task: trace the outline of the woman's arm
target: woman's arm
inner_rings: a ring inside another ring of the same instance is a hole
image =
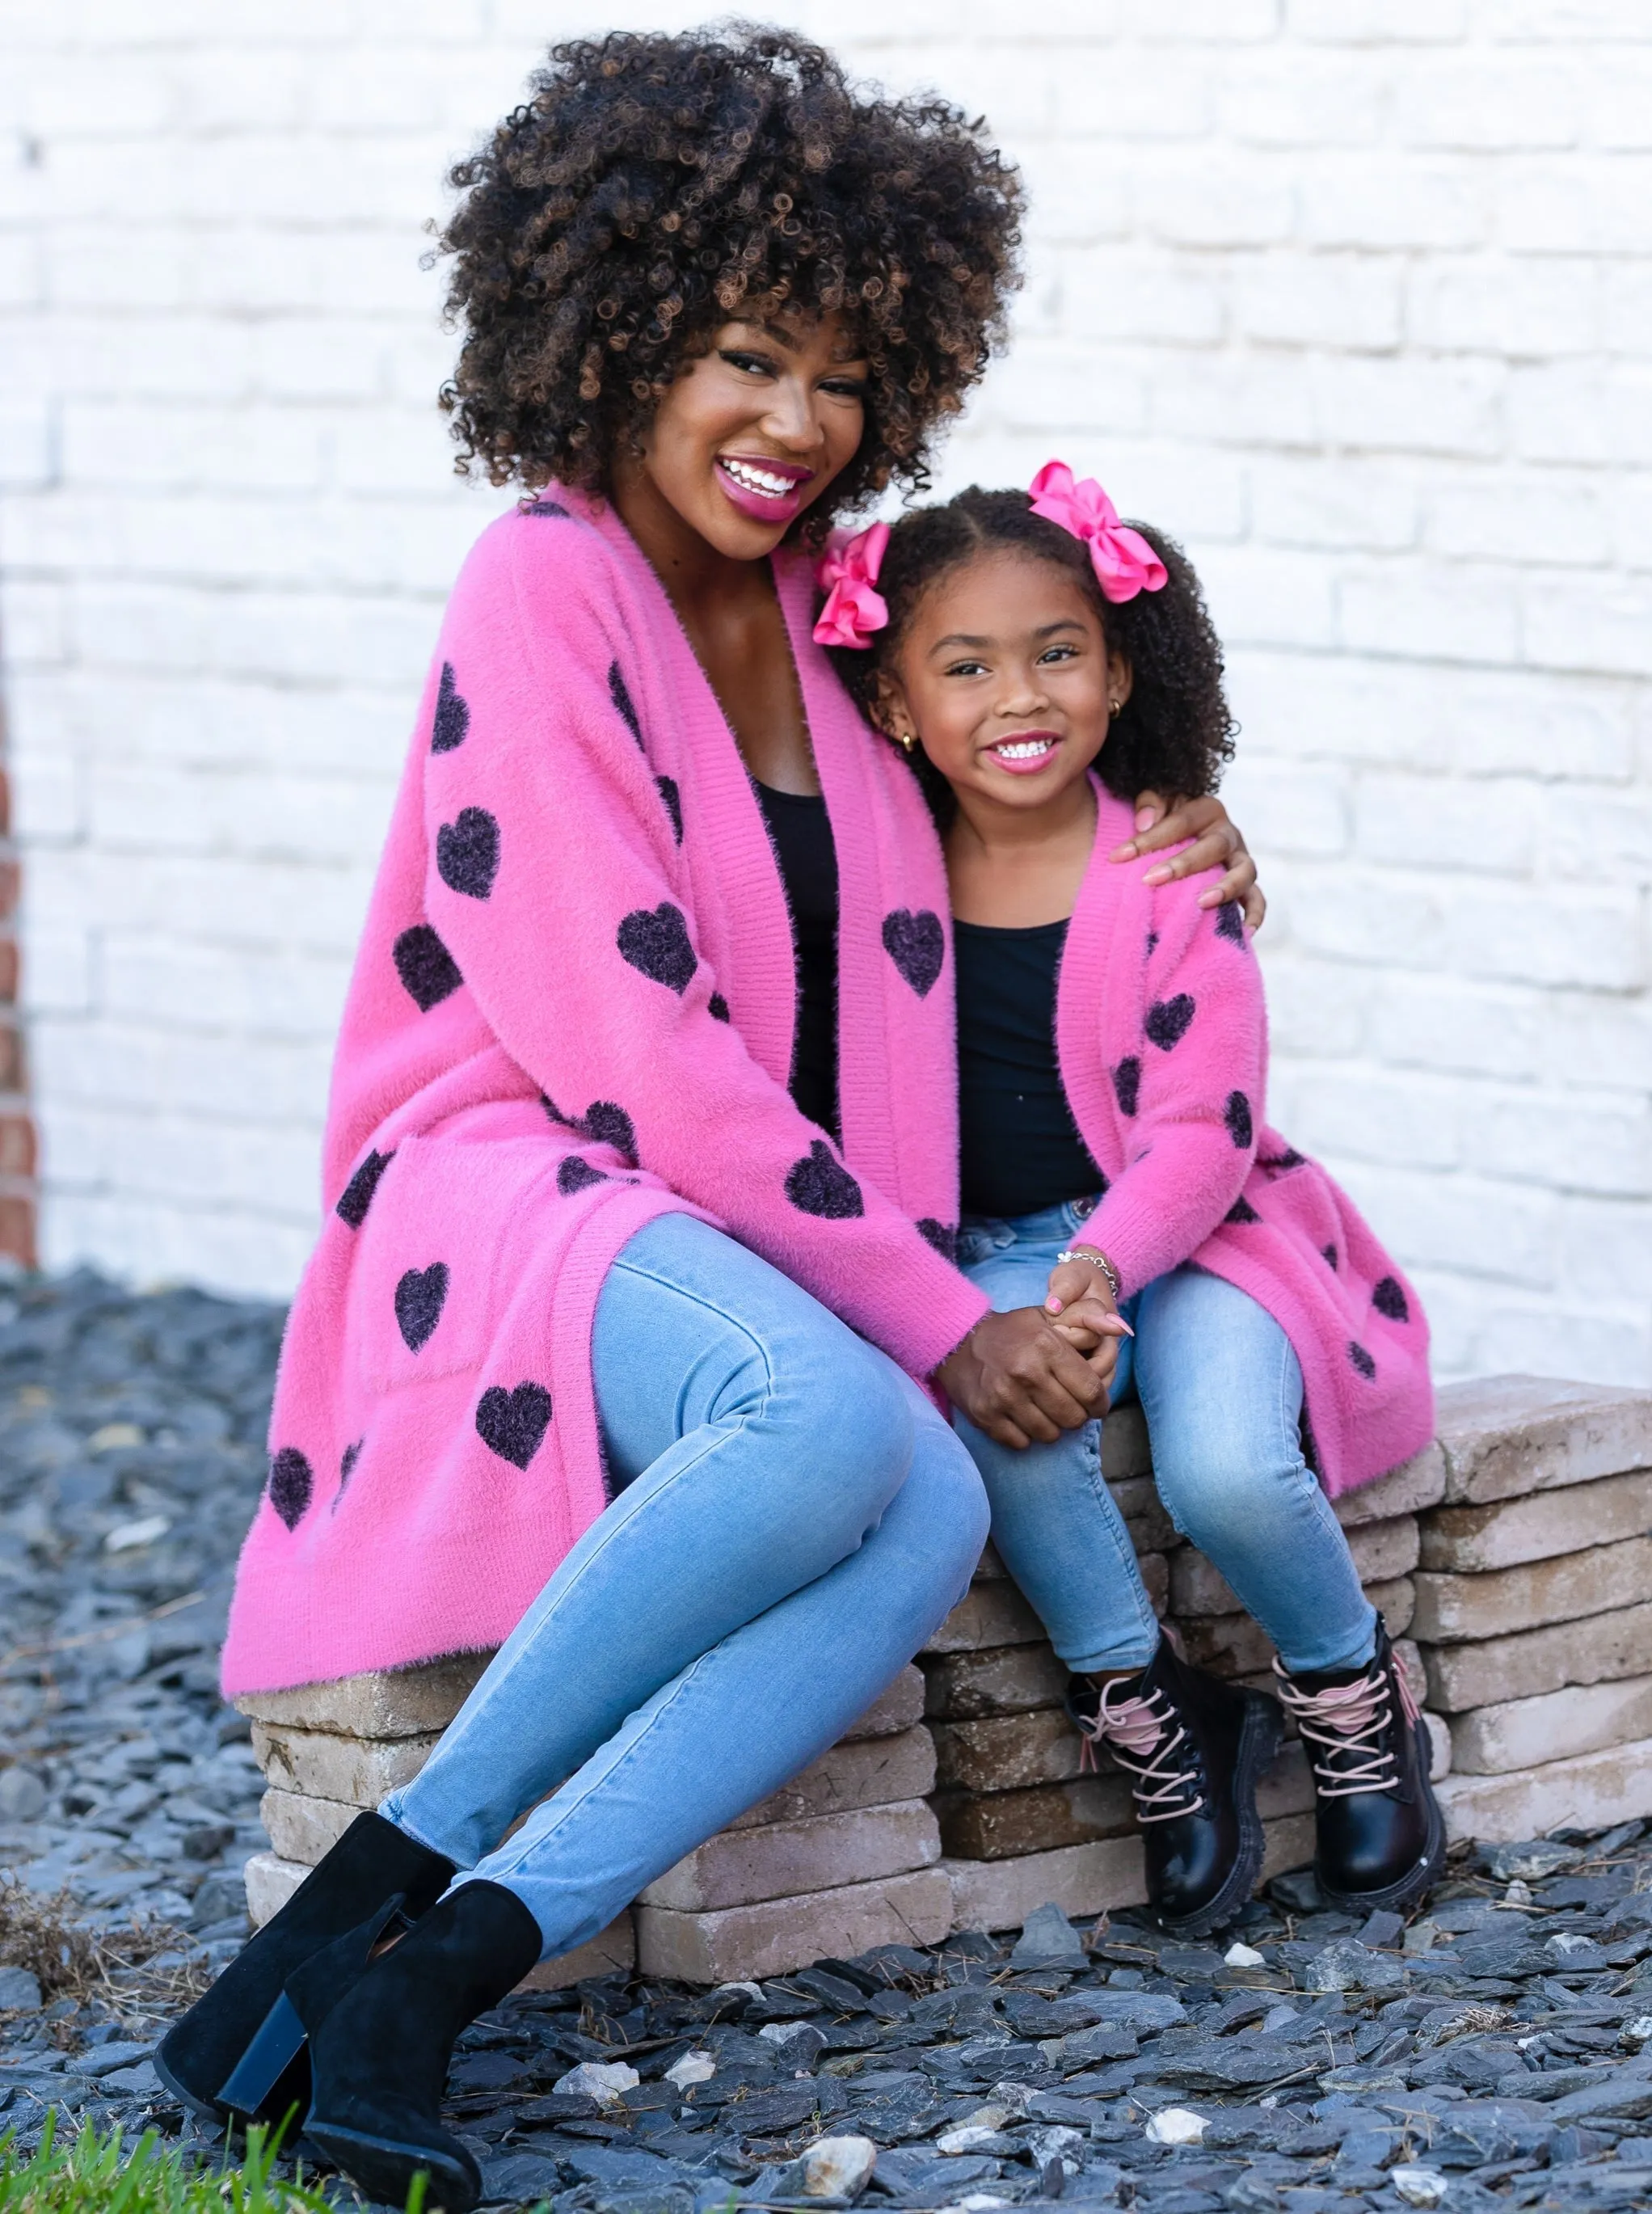
[[[1109,1188],[1075,1244],[1100,1250],[1117,1273],[1125,1298],[1190,1256],[1238,1203],[1255,1156],[1265,1105],[1266,1012],[1261,977],[1236,905],[1209,910],[1190,883],[1156,891],[1139,1041],[1108,1077],[1125,1135],[1126,1167]]]
[[[425,774],[428,914],[497,1037],[566,1119],[603,1119],[640,1163],[815,1294],[917,1376],[933,1372],[988,1309],[988,1301],[880,1191],[852,1176],[836,1149],[749,1053],[698,946],[671,816],[609,676],[622,650],[601,582],[574,560],[549,595],[542,570],[521,575],[510,521],[486,534],[457,585],[439,648],[469,713],[457,740],[428,755]]]
[[[1200,905],[1213,908],[1234,901],[1241,902],[1245,922],[1253,932],[1265,918],[1267,902],[1257,881],[1257,871],[1239,830],[1218,798],[1170,798],[1149,790],[1139,795],[1135,803],[1135,835],[1109,855],[1112,862],[1124,862],[1191,839],[1188,850],[1150,873],[1144,881],[1155,887],[1217,867],[1225,873],[1200,896]]]

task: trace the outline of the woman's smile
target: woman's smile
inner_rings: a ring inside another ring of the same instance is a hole
[[[716,456],[716,468],[724,494],[741,514],[767,522],[790,523],[802,509],[805,488],[812,482],[817,472],[805,465],[781,461],[770,456],[721,453]]]

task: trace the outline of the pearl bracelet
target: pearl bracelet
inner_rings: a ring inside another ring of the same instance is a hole
[[[1077,1260],[1088,1261],[1098,1267],[1105,1277],[1116,1306],[1122,1301],[1122,1288],[1120,1278],[1108,1258],[1098,1249],[1087,1247],[1076,1247],[1061,1251],[1055,1256],[1058,1264]]]

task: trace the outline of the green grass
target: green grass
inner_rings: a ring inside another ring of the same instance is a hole
[[[273,2174],[277,2148],[260,2128],[249,2131],[244,2160],[214,2170],[202,2167],[183,2149],[163,2147],[155,2131],[147,2131],[128,2150],[118,2128],[101,2131],[89,2125],[72,2138],[57,2138],[52,2113],[39,2148],[27,2160],[20,2157],[10,2133],[0,2140],[0,2209],[6,2214],[337,2214],[333,2203],[314,2187]],[[420,2176],[409,2194],[407,2214],[422,2214],[425,2180]]]

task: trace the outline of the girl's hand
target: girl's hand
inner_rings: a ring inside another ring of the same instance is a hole
[[[1049,1442],[1106,1411],[1106,1383],[1092,1360],[1086,1360],[1042,1309],[1031,1307],[985,1316],[935,1372],[936,1380],[975,1425],[1001,1444],[1021,1450],[1033,1441]],[[1073,1324],[1098,1330],[1104,1318],[1091,1302],[1082,1302],[1070,1312]],[[1110,1338],[1108,1354],[1117,1356]]]
[[[1221,800],[1214,797],[1183,798],[1147,791],[1136,798],[1135,836],[1112,852],[1109,859],[1121,863],[1191,838],[1196,841],[1182,854],[1148,872],[1143,881],[1153,887],[1220,865],[1226,871],[1220,883],[1200,895],[1198,905],[1208,909],[1236,900],[1242,903],[1245,922],[1253,930],[1260,927],[1266,914],[1266,901],[1257,882],[1257,871],[1238,827],[1233,823]]]

